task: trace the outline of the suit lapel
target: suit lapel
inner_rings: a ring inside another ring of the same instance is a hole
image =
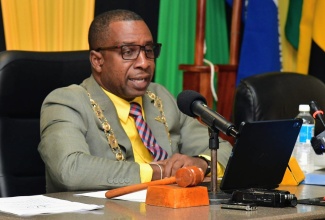
[[[133,154],[131,143],[129,139],[121,125],[114,105],[110,99],[107,96],[102,89],[94,79],[92,75],[87,82],[83,85],[87,90],[90,94],[92,98],[100,107],[102,109],[103,113],[111,127],[119,144],[120,145],[122,150],[127,152],[126,158]]]
[[[144,95],[143,98],[143,104],[145,111],[145,113],[146,121],[154,135],[158,143],[162,148],[166,150],[169,155],[173,154],[172,153],[171,150],[171,146],[170,146],[168,134],[166,130],[165,125],[161,122],[157,120],[156,121],[157,116],[161,116],[158,108],[154,106],[154,103],[152,99],[147,96],[149,95]]]

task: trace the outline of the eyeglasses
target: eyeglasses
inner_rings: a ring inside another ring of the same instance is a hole
[[[121,55],[124,60],[133,60],[137,59],[140,53],[140,49],[144,51],[147,58],[152,59],[158,58],[160,54],[160,51],[162,44],[158,43],[154,44],[150,44],[142,46],[143,45],[125,45],[106,47],[100,47],[94,50],[98,52],[104,50],[109,50],[120,49],[121,51]]]

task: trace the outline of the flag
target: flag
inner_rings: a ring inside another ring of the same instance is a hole
[[[287,39],[296,50],[298,49],[299,39],[299,29],[302,12],[302,8],[303,0],[294,0],[289,2],[289,5],[287,14],[287,18],[285,26],[285,34]]]
[[[317,77],[323,81],[324,83],[325,81],[325,67],[324,63],[325,59],[325,33],[324,29],[325,25],[325,1],[323,0],[316,0],[314,10],[313,26],[311,44],[311,50],[310,54],[309,63],[308,73]]]
[[[324,12],[325,8],[325,0],[290,0],[286,26],[286,38],[295,48],[297,52],[297,67],[296,72],[313,75],[325,82],[325,65],[323,64],[325,59],[325,33],[323,29],[325,25],[325,16]],[[292,24],[292,20],[295,20],[295,25]],[[291,39],[296,39],[296,42],[295,42]],[[298,47],[294,46],[298,43]]]
[[[242,7],[245,7],[244,14],[244,23],[243,36],[239,60],[239,64],[237,76],[237,85],[241,79],[253,75],[268,72],[277,71],[281,70],[280,44],[279,25],[277,1],[273,0],[246,0]]]
[[[183,72],[177,68],[181,64],[194,64],[196,20],[196,11],[197,1],[195,0],[178,1],[172,0],[162,0],[160,3],[158,33],[158,42],[162,43],[161,55],[156,61],[155,82],[162,84],[176,97],[183,90]],[[206,5],[206,29],[205,34],[207,51],[205,58],[215,64],[225,64],[229,62],[229,53],[228,34],[226,18],[225,1],[223,0],[207,0]]]

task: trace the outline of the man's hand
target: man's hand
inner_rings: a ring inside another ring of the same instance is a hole
[[[157,161],[156,163],[160,164],[163,168],[163,178],[173,176],[175,176],[176,171],[182,167],[195,166],[202,169],[204,173],[205,173],[208,167],[208,165],[206,161],[201,158],[189,156],[177,153],[172,156],[172,157],[162,161]]]

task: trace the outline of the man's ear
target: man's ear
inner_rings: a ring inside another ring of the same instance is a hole
[[[101,72],[102,70],[102,66],[104,62],[104,61],[103,57],[101,53],[94,50],[91,50],[90,53],[90,62],[93,68],[96,72]]]

